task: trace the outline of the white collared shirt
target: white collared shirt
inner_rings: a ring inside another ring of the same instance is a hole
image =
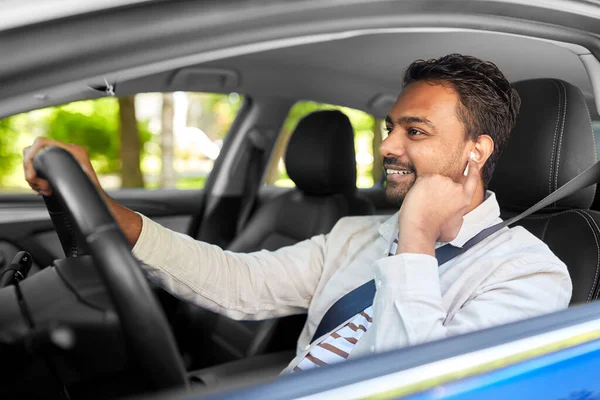
[[[178,297],[232,318],[258,320],[308,312],[308,319],[298,341],[297,356],[285,371],[291,370],[317,344],[329,336],[330,331],[310,344],[311,338],[326,311],[341,297],[370,280],[375,279],[377,291],[373,305],[373,323],[350,354],[349,358],[425,342],[567,308],[573,288],[566,266],[538,239],[522,227],[506,228],[487,238],[478,245],[439,268],[435,257],[422,254],[404,254],[388,257],[389,244],[397,227],[398,213],[391,217],[371,216],[342,218],[328,235],[320,235],[274,252],[264,251],[247,254],[233,253],[164,228],[143,216],[142,232],[133,250],[134,255],[147,265],[143,267],[151,279]],[[501,221],[498,204],[493,193],[489,191],[484,202],[464,217],[461,229],[451,244],[460,247],[483,229]]]

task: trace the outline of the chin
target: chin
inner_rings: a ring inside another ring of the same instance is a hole
[[[385,192],[387,201],[392,204],[396,206],[400,207],[408,191],[408,189],[397,187],[390,186],[388,185]]]

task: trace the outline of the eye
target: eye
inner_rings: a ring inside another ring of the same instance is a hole
[[[422,135],[423,133],[423,132],[413,128],[408,128],[407,130],[407,134],[410,136]]]
[[[392,132],[394,128],[390,126],[385,126],[384,129],[388,134]]]

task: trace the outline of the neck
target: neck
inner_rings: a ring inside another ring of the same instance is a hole
[[[485,198],[485,192],[484,188],[482,184],[479,184],[476,191],[472,201],[469,207],[468,212],[471,212],[481,204],[482,204]]]

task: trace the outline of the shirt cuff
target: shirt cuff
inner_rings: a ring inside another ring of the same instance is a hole
[[[417,295],[426,295],[436,293],[440,295],[440,289],[438,265],[437,259],[431,255],[406,253],[393,256],[386,257],[377,261],[373,265],[373,273],[377,290],[380,291],[388,291],[395,296],[403,297]]]
[[[136,212],[142,219],[142,228],[139,236],[132,250],[132,254],[137,258],[143,261],[147,260],[152,256],[152,252],[155,247],[153,240],[153,238],[156,238],[156,223],[148,218],[144,215],[140,213]]]

